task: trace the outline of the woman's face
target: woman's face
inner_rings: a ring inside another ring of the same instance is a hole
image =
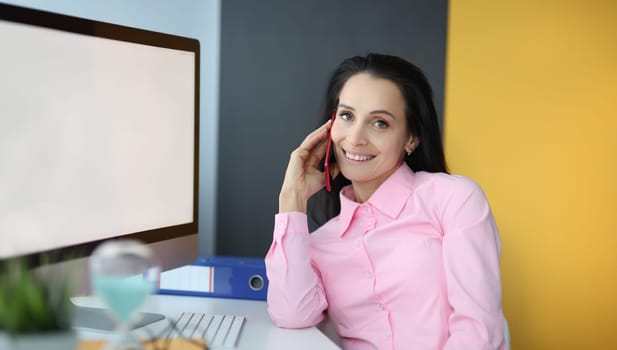
[[[343,175],[352,182],[354,189],[364,188],[362,192],[371,195],[400,165],[403,160],[407,150],[415,148],[416,143],[415,138],[410,135],[407,129],[404,99],[398,87],[392,82],[388,80],[374,77],[367,73],[359,73],[348,79],[341,91],[335,121],[331,129],[331,135],[339,168]]]

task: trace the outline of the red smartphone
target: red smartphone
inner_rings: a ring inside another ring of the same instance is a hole
[[[336,110],[334,110],[331,116],[331,120],[330,124],[328,128],[327,137],[327,141],[326,152],[324,160],[325,183],[326,190],[329,192],[331,191],[331,183],[329,166],[329,162],[332,144],[332,140],[331,138],[330,131],[333,125],[335,118]]]

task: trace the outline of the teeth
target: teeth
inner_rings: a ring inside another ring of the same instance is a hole
[[[374,156],[367,155],[367,156],[358,155],[345,152],[345,155],[348,159],[358,161],[363,161],[368,160],[374,158]]]

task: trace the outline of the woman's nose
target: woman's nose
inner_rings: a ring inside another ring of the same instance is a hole
[[[348,132],[347,137],[348,142],[353,146],[359,146],[366,145],[367,141],[365,133],[365,128],[359,123],[349,128]]]

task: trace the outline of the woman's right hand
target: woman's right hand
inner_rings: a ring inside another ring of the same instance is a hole
[[[292,151],[279,197],[279,212],[289,212],[293,211],[306,212],[307,202],[310,197],[325,186],[325,174],[318,169],[319,164],[325,155],[327,143],[328,131],[331,126],[329,121],[310,133],[303,141],[298,148]],[[330,165],[330,171],[333,179],[338,173],[338,168],[335,162]]]

